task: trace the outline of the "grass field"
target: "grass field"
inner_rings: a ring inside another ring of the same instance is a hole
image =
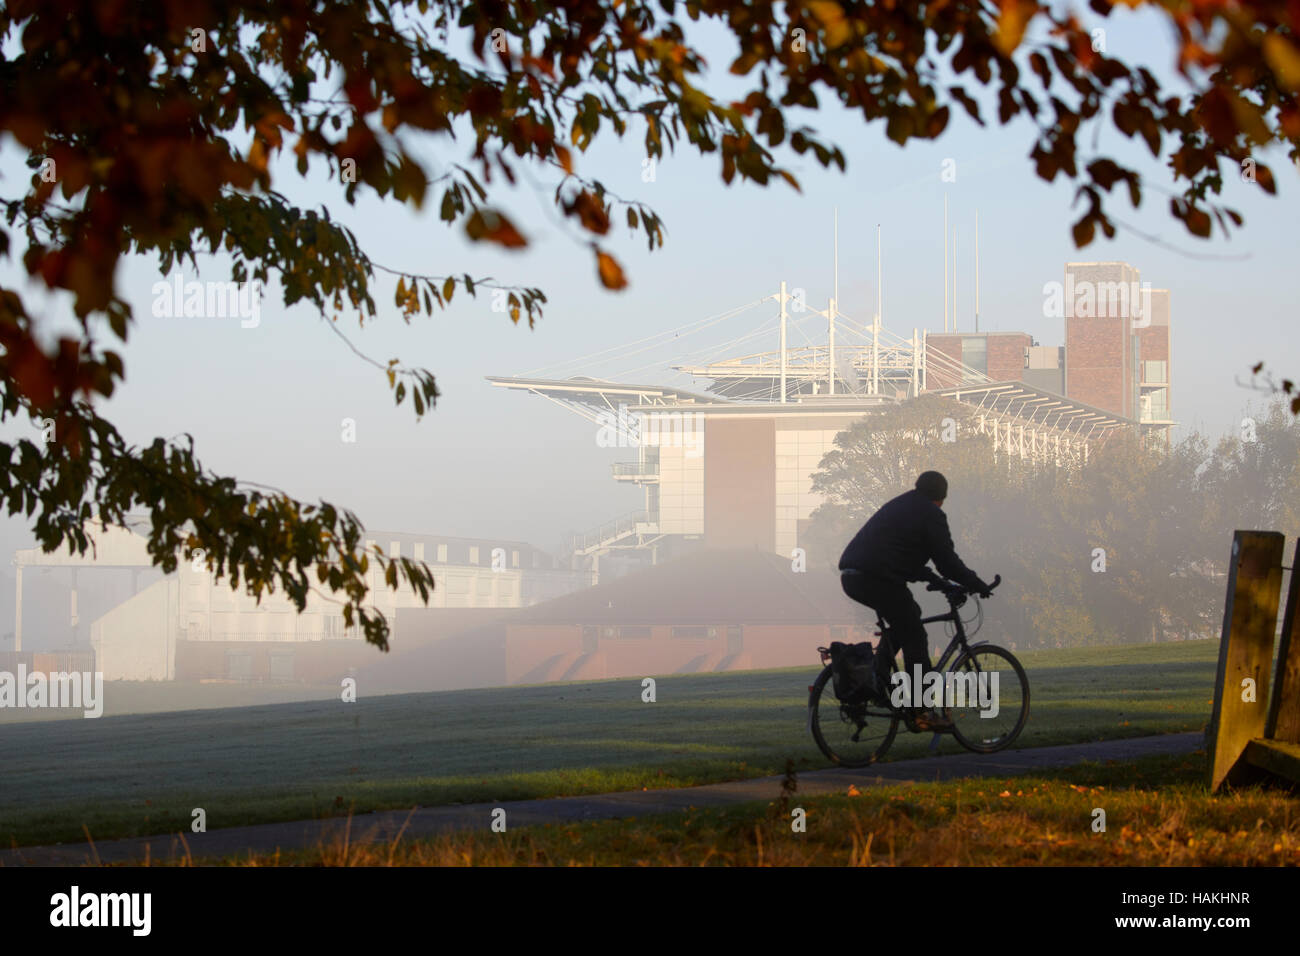
[[[386,845],[349,845],[341,840],[302,851],[183,862],[267,866],[466,866],[720,865],[1133,866],[1300,866],[1300,802],[1284,791],[1257,787],[1211,797],[1204,788],[1205,754],[1148,758],[1125,764],[1090,764],[1011,779],[979,778],[943,783],[874,788],[833,796],[801,797],[796,790],[783,805],[780,801],[628,819],[527,827],[497,835],[485,829],[421,841],[398,840]],[[792,809],[804,810],[804,832],[793,830]],[[1105,830],[1094,829],[1098,809],[1105,810]]]
[[[200,682],[122,681],[105,683],[103,697],[103,717],[111,717],[206,709],[216,709],[339,699],[339,685],[284,684],[225,681]],[[59,721],[79,721],[85,719],[82,710],[74,708],[6,708],[0,710],[0,732],[8,724]]]
[[[336,700],[0,725],[4,786],[0,790],[0,842],[17,845],[110,838],[188,829],[193,807],[206,810],[208,828],[460,802],[492,801],[705,783],[782,772],[789,757],[802,769],[827,766],[806,732],[806,688],[818,671],[814,668],[718,675],[672,675],[659,678],[656,703],[642,703],[639,679],[365,698],[349,705]],[[1208,719],[1218,642],[1024,652],[1033,695],[1030,720],[1017,746],[1025,747],[1201,729]],[[900,734],[890,759],[921,755],[931,738]],[[958,749],[946,738],[940,753]]]

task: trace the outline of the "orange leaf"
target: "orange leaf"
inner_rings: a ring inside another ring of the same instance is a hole
[[[471,239],[477,241],[484,240],[497,243],[509,248],[519,248],[527,245],[527,241],[506,217],[493,210],[476,210],[466,223],[466,232]]]
[[[1292,91],[1300,91],[1300,50],[1279,34],[1269,32],[1262,41],[1262,50],[1264,58],[1278,79],[1281,85]]]
[[[1032,0],[1001,0],[1001,9],[993,42],[1004,55],[1009,56],[1020,44],[1029,21],[1039,10],[1038,4]]]
[[[583,191],[576,196],[571,204],[567,205],[567,211],[572,215],[578,216],[584,228],[594,233],[603,235],[608,232],[610,225],[609,218],[600,202],[589,192]]]
[[[627,281],[621,267],[614,258],[605,253],[598,250],[597,255],[599,276],[602,283],[606,288],[618,290],[627,286]]]

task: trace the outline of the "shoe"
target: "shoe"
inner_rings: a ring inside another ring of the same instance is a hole
[[[914,718],[914,723],[918,731],[939,733],[952,731],[954,727],[952,720],[932,710],[925,710],[917,713]]]

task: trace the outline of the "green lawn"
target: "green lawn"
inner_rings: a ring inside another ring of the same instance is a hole
[[[789,757],[803,770],[827,765],[806,732],[806,688],[818,672],[814,668],[719,675],[671,675],[658,678],[656,703],[643,703],[638,679],[365,698],[351,705],[335,700],[0,725],[0,753],[5,779],[0,791],[0,841],[17,845],[84,839],[83,824],[95,839],[188,829],[193,807],[206,810],[208,828],[444,803],[515,799],[695,784],[782,772]],[[1023,652],[1032,690],[1031,717],[1018,747],[1203,729],[1209,714],[1218,642]],[[889,759],[904,759],[925,753],[931,737],[901,734]],[[939,753],[956,751],[958,745],[945,738]]]

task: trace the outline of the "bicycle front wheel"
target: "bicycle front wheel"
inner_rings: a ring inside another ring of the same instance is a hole
[[[842,702],[835,696],[831,666],[826,666],[810,689],[809,708],[809,728],[820,750],[833,762],[845,767],[863,767],[880,760],[892,743],[897,732],[899,717],[890,708],[859,701]]]
[[[996,646],[984,644],[970,647],[951,667],[945,676],[950,695],[947,711],[953,722],[953,735],[962,746],[974,752],[991,753],[1008,747],[1018,736],[1027,721],[1030,698],[1028,681],[1022,665],[1009,651]]]

